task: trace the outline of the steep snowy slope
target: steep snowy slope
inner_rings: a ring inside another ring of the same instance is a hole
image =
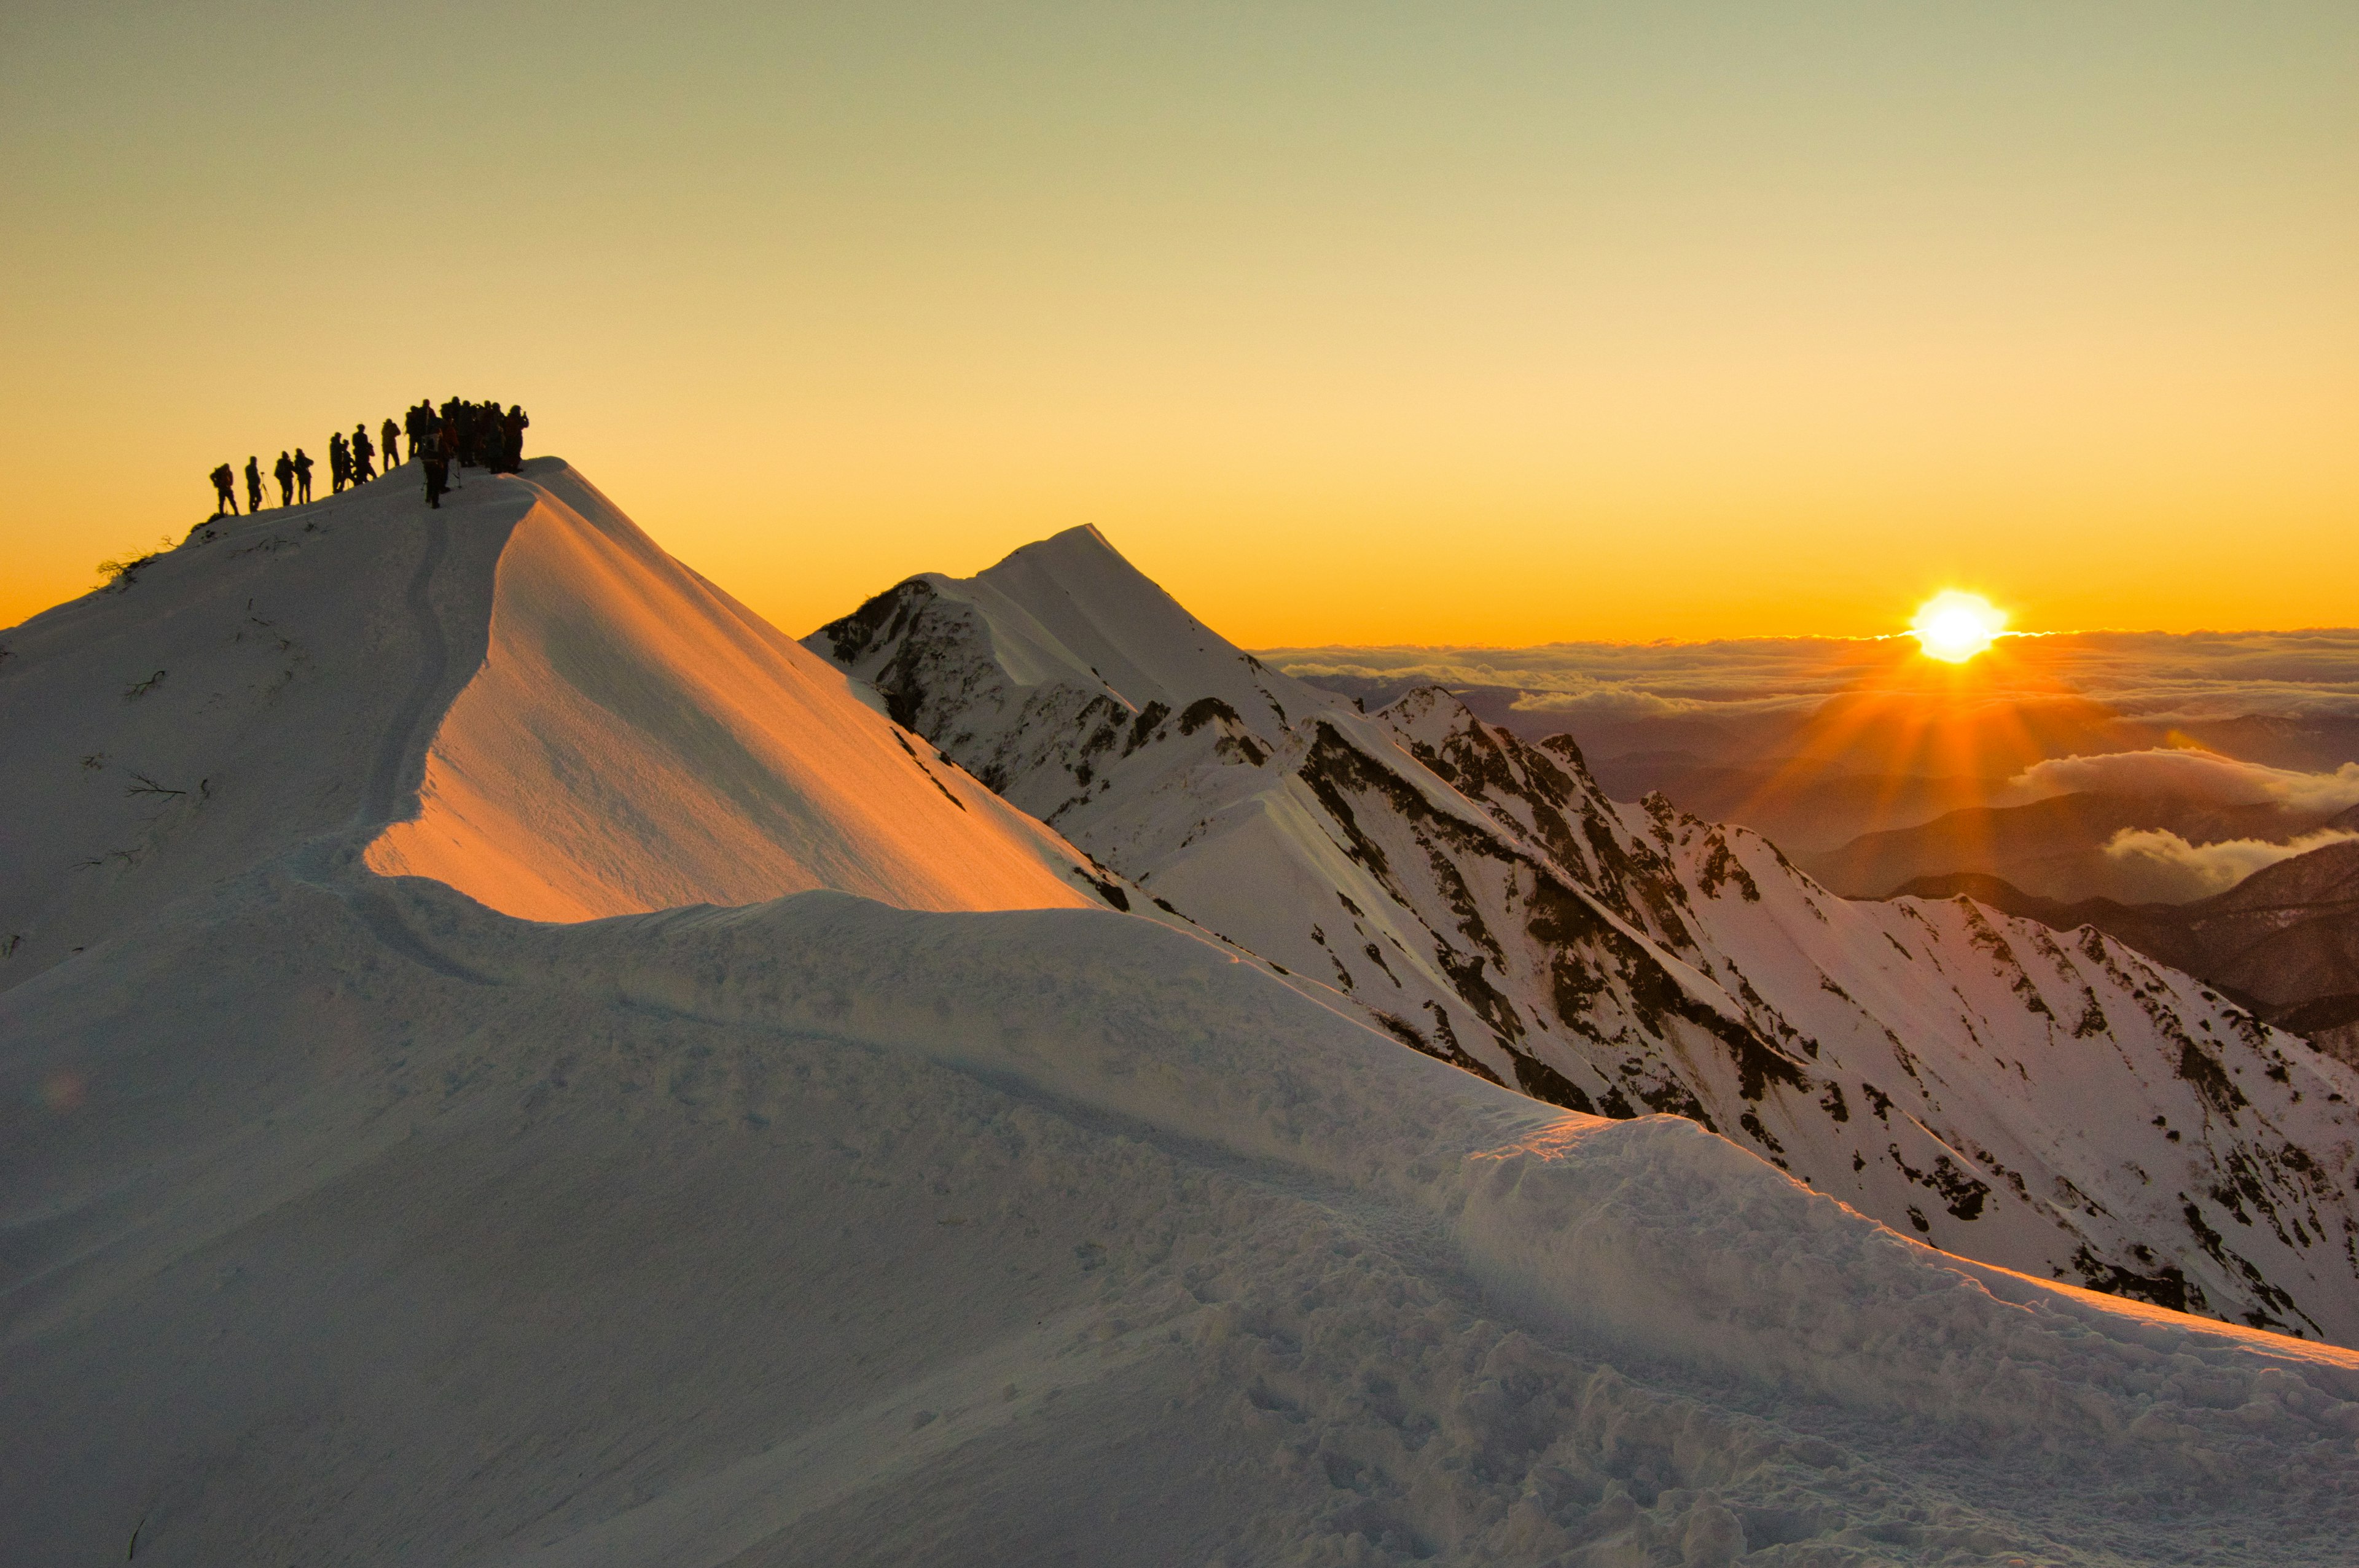
[[[570,470],[533,474],[538,493],[503,550],[490,607],[489,654],[440,723],[428,754],[419,816],[389,827],[369,849],[372,869],[438,878],[505,912],[537,919],[574,920],[699,902],[737,903],[816,887],[836,887],[906,906],[936,909],[1029,907],[1077,903],[1071,851],[853,697],[842,676],[671,559]]]
[[[972,581],[914,578],[806,641],[875,685],[897,717],[1163,903],[1233,943],[1351,996],[1403,1042],[1556,1104],[1622,1117],[1650,1108],[1695,1118],[1893,1227],[2007,1267],[2345,1343],[2359,1339],[2359,1256],[2354,1076],[2203,989],[2094,935],[2067,949],[2039,928],[1968,907],[1851,906],[1822,892],[1756,837],[1604,800],[1568,741],[1535,748],[1483,725],[1440,691],[1414,692],[1375,717],[1268,669],[1203,627],[1086,529],[1023,549]]]
[[[1898,891],[1930,897],[1966,892],[1978,901],[2063,931],[2092,925],[2153,957],[2191,973],[2253,1005],[2262,1016],[2349,1063],[2359,1058],[2359,842],[2343,841],[2267,866],[2225,892],[2190,903],[2126,905],[2105,899],[2067,904],[2031,895],[1999,879],[1973,876],[1921,879]]]
[[[1,852],[12,872],[0,885],[0,985],[14,984],[135,914],[300,844],[340,854],[383,829],[368,854],[379,869],[435,874],[499,909],[533,918],[576,919],[691,902],[738,903],[823,885],[932,909],[1044,906],[1093,900],[1069,846],[932,756],[855,696],[843,677],[671,561],[560,460],[540,459],[518,480],[477,480],[430,513],[399,477],[300,508],[204,526],[117,591],[99,591],[0,634]]]

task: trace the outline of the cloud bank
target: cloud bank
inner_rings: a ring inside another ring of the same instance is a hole
[[[2332,773],[2305,773],[2243,762],[2212,752],[2188,750],[2152,750],[2091,756],[2073,756],[2039,762],[2008,782],[2007,805],[2072,793],[2095,792],[2138,796],[2164,795],[2201,799],[2222,804],[2277,804],[2293,810],[2331,814],[2359,806],[2359,763],[2346,763]]]
[[[2104,846],[2104,853],[2110,859],[2159,873],[2182,889],[2181,898],[2190,900],[2227,891],[2261,869],[2332,844],[2359,839],[2359,833],[2330,829],[2312,832],[2281,844],[2249,838],[2197,845],[2169,830],[2124,828]]]

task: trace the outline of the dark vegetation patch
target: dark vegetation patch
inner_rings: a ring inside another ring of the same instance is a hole
[[[1169,706],[1159,701],[1151,700],[1138,712],[1134,720],[1124,751],[1125,756],[1136,751],[1145,744],[1157,727],[1170,712]]]
[[[2207,1223],[2199,1206],[2181,1193],[2182,1215],[2201,1249],[2217,1262],[2241,1275],[2256,1298],[2270,1307],[2309,1322],[2312,1333],[2319,1332],[2317,1325],[2300,1311],[2288,1292],[2265,1278],[2251,1262],[2225,1246],[2224,1238]],[[2284,1329],[2298,1333],[2284,1319],[2258,1308],[2250,1308],[2239,1314],[2250,1327]]]
[[[1402,1044],[1424,1054],[1459,1068],[1502,1087],[1506,1087],[1493,1071],[1464,1051],[1452,1035],[1438,1043],[1415,1027],[1413,1023],[1395,1013],[1377,1011],[1372,1014],[1375,1022]]]
[[[1585,1114],[1597,1114],[1589,1098],[1565,1076],[1535,1056],[1510,1049],[1518,1087],[1530,1098]]]
[[[2224,1117],[2234,1123],[2235,1110],[2248,1103],[2220,1063],[2204,1051],[2190,1038],[2182,1038],[2180,1055],[2175,1076],[2194,1085],[2206,1100]]]
[[[1248,733],[1234,736],[1223,735],[1215,743],[1215,754],[1258,768],[1266,762],[1270,753],[1260,742]]]
[[[135,584],[139,575],[172,547],[168,537],[160,541],[158,548],[141,554],[106,559],[97,564],[96,572],[107,579],[101,591],[125,592]]]
[[[1784,1151],[1782,1145],[1768,1130],[1756,1111],[1748,1109],[1741,1114],[1739,1120],[1741,1128],[1758,1143],[1770,1151],[1775,1155],[1782,1157]],[[1782,1168],[1785,1162],[1780,1157],[1777,1162]]]
[[[2202,1313],[2208,1305],[2200,1286],[2189,1281],[2177,1265],[2164,1265],[2146,1274],[2097,1258],[2085,1242],[2074,1252],[2071,1262],[2085,1288],[2100,1292],[2144,1302],[2175,1311]],[[2152,1252],[2142,1247],[2134,1249],[2150,1263]]]
[[[1734,881],[1745,902],[1757,903],[1762,898],[1757,884],[1719,832],[1715,829],[1710,838],[1711,848],[1699,870],[1699,886],[1706,896],[1718,898],[1722,887]]]
[[[1126,914],[1131,907],[1125,891],[1116,882],[1077,866],[1073,866],[1073,872],[1090,883],[1105,902],[1117,910]]]
[[[1889,1157],[1908,1181],[1940,1195],[1951,1216],[1969,1222],[1980,1218],[1985,1200],[1992,1190],[1987,1184],[1964,1171],[1946,1152],[1937,1154],[1931,1170],[1922,1172],[1908,1165],[1901,1155],[1897,1143],[1888,1147]]]
[[[837,662],[850,664],[875,646],[902,634],[916,609],[937,596],[933,586],[919,577],[907,579],[864,602],[854,611],[822,627],[821,634],[828,638]]]
[[[1190,736],[1218,717],[1242,727],[1241,719],[1234,709],[1223,700],[1215,697],[1206,697],[1198,699],[1182,711],[1179,723],[1182,736]]]

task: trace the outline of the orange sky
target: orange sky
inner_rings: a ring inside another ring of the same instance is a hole
[[[2348,625],[2359,611],[2359,14],[2343,5],[1935,7],[1430,8],[878,5],[829,16],[747,5],[426,7],[408,23],[454,43],[430,70],[361,7],[248,4],[142,16],[41,3],[0,17],[0,624],[87,589],[96,559],[182,532],[209,507],[205,471],[454,393],[523,400],[535,450],[567,455],[682,558],[798,634],[913,570],[973,571],[1031,537],[1091,521],[1193,609],[1247,645],[1886,633],[1939,586],[1986,591],[2024,628]]]

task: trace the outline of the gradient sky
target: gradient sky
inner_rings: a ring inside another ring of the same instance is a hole
[[[210,508],[207,470],[379,420],[424,395],[520,399],[534,416],[529,450],[568,456],[673,552],[798,635],[914,570],[974,571],[1026,540],[1089,521],[1215,626],[1247,645],[1879,633],[1940,585],[1983,589],[2030,627],[2281,628],[2359,621],[2359,9],[2335,4],[1165,5],[120,4],[12,0],[0,16],[0,624],[91,587],[97,558],[181,533]]]

